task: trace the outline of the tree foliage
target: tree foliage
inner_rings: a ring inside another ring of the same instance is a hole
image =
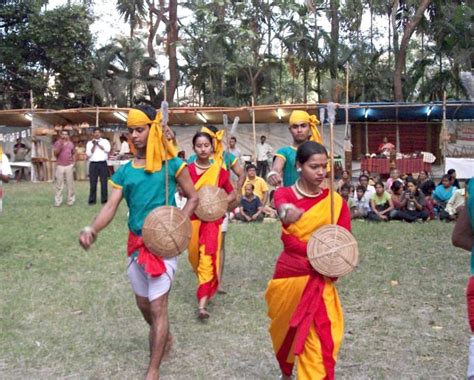
[[[71,5],[47,11],[43,8],[47,1],[6,1],[0,9],[0,107],[29,107],[31,89],[39,106],[66,107],[84,104],[129,106],[143,101],[158,107],[165,94],[170,102],[193,105],[243,105],[282,102],[343,101],[345,93],[345,65],[350,64],[349,100],[353,102],[388,101],[423,101],[440,100],[446,90],[448,97],[461,98],[467,96],[459,78],[460,71],[470,70],[473,62],[472,4],[464,0],[247,0],[192,0],[183,2],[158,0],[116,0],[116,9],[130,28],[129,36],[117,36],[108,45],[95,49],[88,27],[92,21],[87,1],[80,5]],[[161,58],[166,52],[167,64],[160,66]],[[165,84],[165,70],[169,79]]]
[[[91,90],[91,77],[93,41],[89,28],[92,19],[87,9],[79,5],[59,7],[52,10],[42,11],[42,6],[47,2],[33,1],[9,2],[0,12],[0,44],[2,52],[0,58],[1,92],[4,96],[1,100],[3,107],[27,108],[31,106],[30,91],[32,91],[35,104],[40,107],[71,107],[90,102]]]

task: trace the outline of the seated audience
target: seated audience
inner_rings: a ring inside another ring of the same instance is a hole
[[[262,221],[264,217],[262,204],[260,200],[254,193],[254,185],[250,184],[246,184],[244,187],[244,195],[241,199],[239,211],[235,216],[235,218],[244,222]]]
[[[450,169],[447,171],[447,175],[451,176],[452,180],[452,186],[454,186],[458,189],[462,188],[461,187],[459,183],[459,182],[456,177],[457,177],[457,173],[456,173],[455,169]]]
[[[399,181],[394,181],[390,189],[391,193],[391,197],[394,208],[391,212],[390,214],[390,218],[392,219],[396,218],[397,213],[401,210],[402,206],[401,201],[402,201],[402,197],[405,189],[403,184]]]
[[[433,220],[435,217],[435,212],[434,210],[435,202],[432,194],[436,187],[435,183],[430,179],[424,181],[420,188],[420,189],[423,193],[425,197],[425,209],[429,215],[429,219]]]
[[[351,184],[351,180],[352,180],[350,172],[348,170],[344,170],[340,179],[338,180],[337,185],[338,192],[340,192],[341,188],[344,184]]]
[[[390,194],[384,190],[384,184],[380,181],[375,184],[375,194],[372,195],[370,201],[371,210],[368,214],[368,219],[372,221],[388,221],[389,219],[390,212],[394,209],[392,200]]]
[[[242,187],[242,195],[245,195],[245,186],[248,184],[252,184],[254,187],[254,192],[256,196],[261,200],[262,205],[265,205],[267,200],[268,194],[268,186],[264,179],[256,175],[257,170],[255,165],[251,164],[246,167],[247,176],[245,181]]]
[[[348,204],[349,206],[350,190],[350,184],[346,183],[344,183],[339,190],[339,192],[341,196]]]
[[[445,220],[449,219],[449,215],[445,209],[447,204],[447,203],[454,193],[456,189],[452,184],[453,180],[450,175],[443,175],[441,182],[435,189],[433,193],[433,198],[435,202],[435,211],[440,219]]]
[[[402,183],[404,183],[403,179],[400,177],[400,173],[398,169],[391,169],[390,173],[390,177],[388,179],[386,183],[386,189],[390,191],[391,187],[394,182],[394,181],[398,181]]]
[[[369,179],[369,184],[370,186],[374,186],[376,182],[375,178],[374,178],[368,170],[364,170],[363,169],[362,174],[367,176]]]
[[[465,205],[466,197],[466,190],[465,190],[468,186],[469,180],[466,180],[465,187],[461,189],[457,189],[447,203],[445,209],[448,215],[449,220],[456,220],[459,212],[461,208]]]
[[[356,197],[352,198],[351,207],[350,206],[351,216],[352,219],[362,218],[366,218],[370,210],[369,200],[365,196],[366,189],[362,185],[358,185],[356,189]]]
[[[350,198],[354,198],[355,196],[355,186],[352,184],[350,184],[349,196]]]
[[[406,221],[410,223],[418,220],[419,219],[426,221],[429,217],[428,213],[425,209],[425,197],[422,191],[417,188],[415,180],[412,178],[407,179],[407,190],[403,192],[400,200],[400,208],[394,216],[394,219]]]
[[[271,192],[270,190],[269,201],[268,205],[264,206],[263,209],[263,213],[266,218],[272,218],[277,219],[278,217],[278,213],[275,207],[274,202],[274,194],[275,190],[272,190]]]
[[[375,192],[375,187],[369,184],[369,176],[363,174],[359,176],[359,185],[363,186],[366,189],[365,194],[366,199],[370,202],[371,195],[372,196]]]
[[[419,172],[417,180],[417,185],[421,190],[421,186],[427,181],[431,179],[430,178],[428,172],[424,170],[423,170]]]

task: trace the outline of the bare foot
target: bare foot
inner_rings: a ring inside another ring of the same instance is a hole
[[[224,290],[225,289],[220,288],[218,288],[217,292],[218,294],[222,294],[224,295],[228,293]]]
[[[159,372],[156,370],[148,370],[148,371],[145,377],[145,380],[159,380]]]
[[[198,318],[201,320],[205,320],[209,318],[210,316],[210,315],[205,308],[198,308]]]

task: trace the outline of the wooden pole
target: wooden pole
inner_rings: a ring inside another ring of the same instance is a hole
[[[169,204],[169,180],[168,175],[169,171],[168,162],[168,140],[166,135],[165,130],[166,125],[162,125],[162,138],[164,142],[165,152],[165,195],[166,199],[165,204],[167,207]],[[167,104],[167,81],[166,76],[165,74],[164,87],[164,100],[163,102]],[[168,112],[168,105],[166,104],[166,112]],[[163,104],[162,102],[162,108],[163,110]],[[166,120],[166,124],[167,122],[169,120]]]
[[[252,123],[253,133],[254,147],[255,163],[257,163],[257,149],[256,130],[255,109],[255,101],[253,95],[252,98]]]
[[[30,126],[29,131],[30,131],[30,135],[33,136],[33,117],[34,103],[33,90],[30,90],[30,98],[31,116]],[[36,175],[35,165],[31,163],[30,178],[30,182],[34,182]],[[31,151],[31,155],[34,157],[36,153],[35,148],[33,143],[33,139],[32,137],[31,148],[30,146]]]
[[[446,120],[446,91],[444,91],[443,96],[443,110],[442,129],[443,129],[445,133],[443,133],[444,135],[447,131]],[[443,141],[442,146],[442,154],[443,170],[444,168],[443,173],[446,173],[446,160],[445,155],[446,157],[446,143],[448,142]]]
[[[365,119],[365,153],[368,154],[369,152],[368,135],[368,127],[367,116]]]
[[[349,123],[349,83],[350,67],[348,61],[346,64],[346,96],[345,119],[345,138],[344,149],[344,155],[345,169],[349,171],[352,176],[352,158],[351,135],[351,126]]]
[[[399,111],[397,106],[396,111],[396,152],[399,153],[400,153],[400,138],[399,123]]]
[[[330,206],[331,220],[331,224],[334,224],[334,193],[333,195],[334,187],[334,132],[335,112],[336,104],[331,101],[328,105],[328,115],[330,130],[330,182],[329,186],[330,196]]]

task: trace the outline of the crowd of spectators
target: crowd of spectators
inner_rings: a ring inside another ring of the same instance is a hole
[[[459,182],[456,178],[456,173],[454,169],[450,169],[437,185],[425,170],[416,175],[406,174],[401,175],[395,168],[385,183],[377,178],[372,178],[369,173],[360,175],[357,183],[350,182],[343,175],[339,184],[338,191],[346,201],[351,211],[352,219],[365,219],[375,222],[397,220],[408,222],[422,222],[435,219],[443,220],[447,222],[456,220],[459,211],[465,202],[465,188],[461,187]]]
[[[412,223],[417,222],[424,222],[435,219],[448,222],[456,220],[458,212],[465,202],[465,190],[457,180],[455,169],[450,169],[437,185],[426,170],[413,174],[401,173],[396,169],[392,169],[389,178],[384,181],[380,178],[373,176],[364,170],[357,180],[353,179],[349,171],[344,170],[335,183],[335,187],[347,204],[350,210],[352,219],[367,220],[373,222],[396,220]],[[277,219],[277,213],[273,205],[272,199],[273,191],[264,179],[258,175],[260,168],[250,163],[246,168],[246,178],[242,190],[240,205],[231,212],[231,219],[243,222],[250,222],[261,221],[267,218]],[[263,139],[262,145],[266,143]]]

